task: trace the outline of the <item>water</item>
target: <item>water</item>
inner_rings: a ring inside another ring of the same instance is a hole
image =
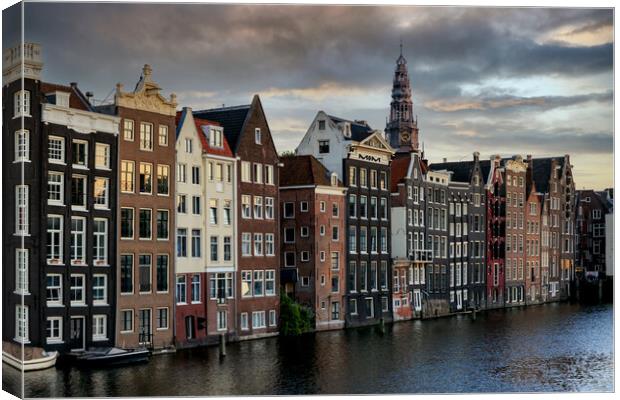
[[[52,369],[26,374],[26,397],[104,396],[129,396],[313,394],[492,392],[613,391],[613,309],[611,305],[585,306],[574,304],[550,304],[523,309],[501,310],[478,314],[476,322],[466,316],[424,321],[410,321],[386,326],[385,334],[373,328],[320,333],[292,339],[275,338],[229,344],[226,357],[220,360],[217,348],[204,348],[179,351],[175,354],[154,356],[148,364],[110,369],[80,370],[76,368]],[[15,393],[20,391],[19,371],[3,364],[3,389]]]

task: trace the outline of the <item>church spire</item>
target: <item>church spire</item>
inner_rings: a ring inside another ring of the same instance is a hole
[[[391,146],[399,152],[408,152],[414,150],[418,150],[419,145],[418,140],[418,135],[417,120],[414,116],[413,111],[413,106],[410,82],[408,74],[407,62],[403,54],[403,46],[401,37],[400,44],[400,55],[396,61],[396,65],[393,82],[392,95],[392,100],[390,106],[390,112],[385,131]]]

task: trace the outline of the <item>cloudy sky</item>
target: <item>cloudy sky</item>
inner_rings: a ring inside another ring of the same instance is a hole
[[[260,94],[279,151],[294,149],[319,109],[344,118],[368,120],[372,127],[383,130],[389,106],[392,76],[402,37],[413,88],[414,104],[427,157],[432,161],[471,159],[471,153],[478,150],[485,159],[492,154],[548,156],[570,153],[578,187],[606,188],[613,185],[613,10],[563,9],[458,8],[318,6],[87,4],[25,3],[26,39],[43,45],[44,80],[55,82],[77,81],[82,89],[94,91],[96,99],[104,99],[119,81],[132,88],[146,62],[152,66],[154,78],[168,92],[177,93],[180,105],[201,108],[249,103],[254,92]],[[15,28],[16,12],[4,11],[4,48],[20,40]]]

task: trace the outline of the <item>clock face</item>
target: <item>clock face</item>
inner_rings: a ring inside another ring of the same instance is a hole
[[[401,136],[401,141],[404,142],[408,142],[410,137],[408,133],[403,133]]]

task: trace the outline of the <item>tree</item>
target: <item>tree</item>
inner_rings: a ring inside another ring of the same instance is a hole
[[[313,312],[307,307],[302,306],[291,299],[287,294],[283,292],[280,299],[280,334],[284,336],[296,336],[313,330]]]

